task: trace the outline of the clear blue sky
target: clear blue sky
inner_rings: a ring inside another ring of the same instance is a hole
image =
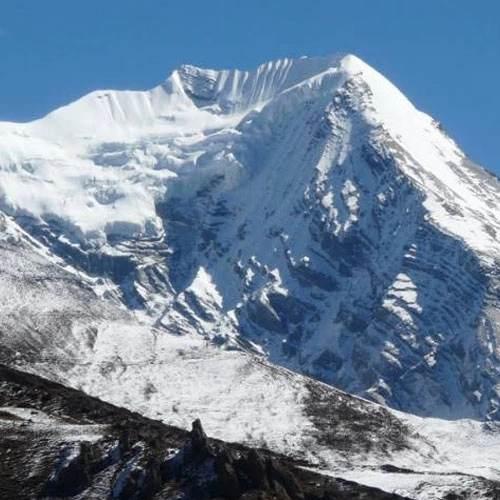
[[[354,53],[375,67],[397,84],[418,107],[436,117],[474,160],[500,174],[500,158],[497,153],[500,140],[500,3],[496,0],[341,0],[244,0],[176,0],[0,0],[0,120],[28,120],[39,116],[92,90],[105,88],[128,89],[147,89],[163,81],[174,68],[183,63],[219,68],[226,67],[252,68],[264,61],[287,56],[324,55],[339,51]]]

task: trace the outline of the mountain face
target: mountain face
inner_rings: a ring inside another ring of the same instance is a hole
[[[353,55],[283,60],[261,65],[256,71],[213,71],[183,65],[158,87],[146,92],[97,91],[36,121],[24,124],[0,123],[0,207],[2,218],[0,334],[3,361],[100,393],[101,382],[85,373],[85,363],[99,363],[100,374],[114,373],[130,361],[158,359],[174,333],[176,342],[207,342],[230,353],[237,349],[396,409],[433,417],[498,419],[500,368],[498,345],[500,294],[499,264],[500,181],[468,160],[437,122],[417,110],[391,83]]]
[[[339,55],[320,59],[283,60],[266,64],[251,72],[206,70],[184,65],[159,86],[147,92],[97,91],[30,124],[0,123],[0,426],[2,433],[0,483],[24,496],[77,494],[73,498],[111,497],[122,471],[133,498],[160,498],[170,494],[171,478],[159,480],[157,464],[164,463],[170,446],[185,452],[183,433],[143,417],[188,429],[199,416],[210,436],[286,454],[284,468],[298,463],[338,478],[316,491],[326,480],[293,467],[293,472],[312,499],[332,491],[338,498],[387,498],[372,487],[420,500],[435,498],[494,498],[498,493],[500,359],[497,344],[500,297],[499,265],[500,181],[468,160],[437,122],[417,110],[391,83],[356,57]],[[250,450],[229,446],[227,454],[217,446],[207,465],[216,492],[221,480],[253,487],[246,470]],[[275,494],[287,481],[272,467],[257,479],[265,494]],[[86,479],[79,492],[69,492],[55,478],[69,476],[66,468]],[[188,459],[178,476],[188,488],[198,484],[197,470]],[[116,437],[128,443],[118,460],[107,445]],[[140,413],[143,418],[94,400],[87,394]],[[29,493],[15,485],[30,467]]]

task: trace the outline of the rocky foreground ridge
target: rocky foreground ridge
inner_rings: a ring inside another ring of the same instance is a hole
[[[275,499],[280,500],[353,499],[396,500],[404,498],[351,482],[319,475],[304,469],[304,465],[272,452],[209,439],[202,428],[200,420],[195,420],[189,432],[148,419],[124,409],[100,401],[82,393],[31,375],[0,366],[0,498],[7,500],[29,500],[54,498],[95,500],[114,499],[120,500],[171,499]]]

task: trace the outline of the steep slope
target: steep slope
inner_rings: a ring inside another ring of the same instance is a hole
[[[498,245],[500,184],[497,179],[470,163],[432,119],[417,111],[391,83],[354,56],[334,56],[322,59],[284,60],[266,64],[253,72],[201,70],[187,65],[174,72],[164,84],[148,92],[96,92],[31,124],[0,124],[0,208],[17,222],[38,244],[70,265],[87,287],[121,302],[143,325],[120,327],[135,339],[136,327],[192,335],[266,356],[269,360],[347,390],[406,411],[442,417],[497,418],[499,367],[497,340],[498,322]],[[52,359],[79,358],[82,345],[110,320],[130,324],[130,312],[92,310],[93,299],[88,301],[87,320],[57,345],[46,347]],[[3,310],[9,353],[35,351],[54,335],[44,326],[35,328],[7,306]],[[132,346],[123,342],[113,348],[117,360]],[[87,304],[77,284],[66,300],[76,294]],[[53,290],[54,304],[61,300],[61,292]],[[8,260],[4,272],[13,275]]]

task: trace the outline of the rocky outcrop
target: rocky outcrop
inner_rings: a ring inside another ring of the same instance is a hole
[[[206,435],[199,420],[195,420],[192,425],[192,430],[182,450],[167,461],[164,465],[163,479],[179,481],[188,479],[188,489],[191,495],[203,490],[212,498],[225,498],[229,500],[236,500],[242,498],[250,492],[258,492],[266,493],[279,500],[304,500],[304,494],[299,482],[289,468],[267,452],[263,452],[253,449],[235,448],[220,442],[209,440]]]

